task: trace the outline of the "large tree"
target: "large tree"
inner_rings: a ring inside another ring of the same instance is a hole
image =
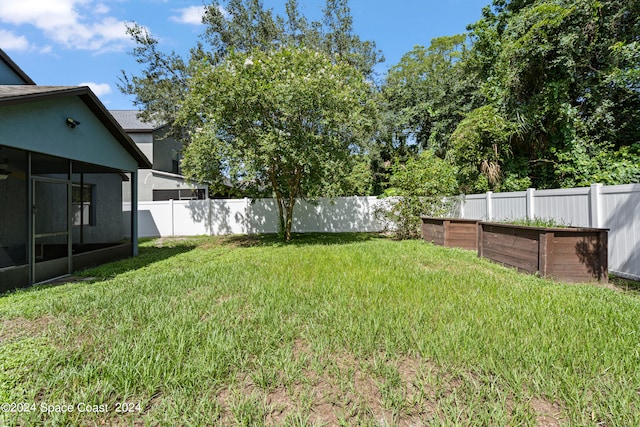
[[[218,165],[232,181],[272,191],[277,203],[281,231],[287,241],[291,239],[294,206],[298,198],[313,198],[337,194],[347,174],[352,156],[375,127],[376,111],[372,96],[372,87],[363,77],[361,72],[349,64],[334,61],[329,56],[310,49],[284,47],[266,52],[256,48],[249,53],[231,52],[223,62],[214,67],[206,60],[195,65],[187,96],[180,111],[180,124],[194,130],[185,155],[183,169],[205,180],[219,171],[211,165]]]
[[[416,46],[402,57],[399,63],[391,67],[382,86],[382,99],[389,113],[388,118],[389,135],[396,145],[412,144],[421,149],[431,149],[442,154],[446,151],[449,137],[462,117],[462,113],[469,111],[472,91],[462,62],[467,48],[467,34],[434,38],[429,47]]]

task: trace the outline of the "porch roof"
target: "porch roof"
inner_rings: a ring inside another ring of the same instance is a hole
[[[103,125],[120,144],[138,163],[138,167],[147,169],[153,166],[133,141],[129,135],[123,129],[95,95],[88,86],[47,86],[25,85],[0,85],[0,107],[59,98],[78,97],[100,121]]]

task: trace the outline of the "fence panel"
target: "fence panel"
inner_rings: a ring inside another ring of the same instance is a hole
[[[171,207],[171,201],[161,201],[157,202],[138,202],[138,237],[153,237],[168,236],[173,234],[172,228]],[[130,203],[123,203],[123,229],[125,237],[130,237],[131,233],[131,214],[130,216],[131,207]]]
[[[172,234],[181,236],[196,235],[201,235],[208,234],[208,219],[210,206],[208,200],[191,200],[189,201],[173,201],[173,227]]]
[[[487,199],[486,195],[482,194],[483,195],[468,195],[464,197],[463,206],[462,210],[463,212],[462,218],[483,220],[487,219]]]
[[[492,205],[492,215],[491,220],[499,221],[508,220],[523,219],[527,217],[526,192],[509,192],[507,193],[494,193],[491,195]]]
[[[544,219],[553,219],[560,224],[581,227],[591,227],[592,222],[590,216],[590,194],[591,188],[585,188],[548,190],[536,190],[534,194],[535,210],[534,217]]]

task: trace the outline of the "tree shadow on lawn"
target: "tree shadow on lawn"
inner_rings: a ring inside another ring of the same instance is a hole
[[[386,240],[390,238],[380,233],[346,232],[344,233],[292,233],[292,241],[286,242],[282,236],[278,234],[229,235],[229,236],[219,236],[219,244],[224,246],[241,247],[269,246],[276,247],[299,246],[325,245],[342,245],[377,240]]]

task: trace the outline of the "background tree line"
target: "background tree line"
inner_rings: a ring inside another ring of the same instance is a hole
[[[137,45],[132,54],[145,66],[140,75],[121,74],[121,91],[134,95],[143,119],[174,123],[174,133],[186,142],[183,170],[194,179],[205,180],[218,187],[231,184],[249,196],[281,194],[283,200],[322,195],[399,195],[409,197],[438,197],[445,194],[582,186],[595,182],[617,184],[640,182],[640,0],[495,0],[483,10],[482,18],[468,26],[468,33],[435,38],[428,47],[416,46],[378,80],[373,68],[384,60],[374,41],[363,40],[353,32],[353,21],[347,0],[326,0],[321,21],[311,21],[300,13],[297,0],[287,0],[284,15],[278,15],[257,0],[213,0],[202,19],[206,29],[187,59],[161,50],[158,41],[137,24],[128,28]],[[260,83],[289,67],[292,74],[281,79],[299,86],[300,91]],[[283,102],[246,102],[252,108],[236,109],[239,99],[234,97],[275,97]],[[240,64],[260,57],[264,68],[245,73]],[[340,99],[350,95],[355,104],[328,102],[323,92]],[[276,58],[281,67],[267,66],[268,58]],[[323,78],[308,79],[322,68]],[[305,102],[291,103],[292,97],[304,97]],[[280,211],[294,208],[283,201]],[[289,59],[272,54],[287,51]],[[338,84],[335,78],[346,79],[347,85]],[[233,62],[241,73],[228,69]],[[283,225],[292,218],[280,215]],[[347,114],[346,105],[359,114]],[[291,152],[277,148],[289,144]],[[225,112],[217,107],[226,102]]]
[[[640,181],[640,79],[640,2],[633,0],[623,2],[603,0],[496,0],[483,10],[483,18],[469,26],[467,34],[434,39],[428,48],[418,46],[391,69],[382,86],[382,94],[390,121],[388,141],[402,152],[407,139],[415,143],[415,150],[430,149],[457,167],[457,180],[461,193],[519,190],[529,187],[544,188],[583,186],[591,183],[618,184]]]

